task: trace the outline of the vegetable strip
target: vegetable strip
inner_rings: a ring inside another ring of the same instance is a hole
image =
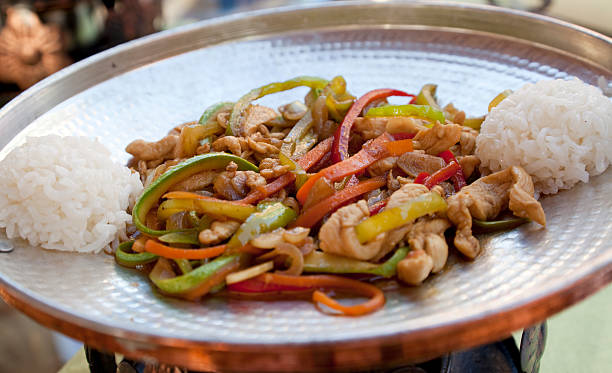
[[[227,245],[222,245],[201,249],[182,249],[170,247],[157,242],[154,240],[148,240],[145,245],[145,250],[150,253],[158,255],[166,258],[177,259],[205,259],[215,257],[221,255],[226,249]]]

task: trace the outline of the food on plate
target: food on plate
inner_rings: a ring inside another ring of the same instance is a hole
[[[135,140],[125,148],[133,157],[129,165],[140,174],[145,188],[133,209],[133,220],[138,232],[115,251],[118,264],[143,269],[159,291],[167,295],[193,300],[226,287],[228,292],[244,295],[311,292],[313,301],[346,315],[363,315],[384,306],[384,293],[369,281],[376,278],[397,278],[408,285],[418,285],[432,274],[443,270],[450,251],[445,233],[454,231],[454,246],[468,259],[474,259],[481,250],[471,228],[494,230],[517,226],[531,220],[546,225],[544,210],[535,198],[532,178],[519,164],[479,178],[480,159],[474,154],[483,118],[470,118],[451,104],[441,107],[436,100],[436,85],[427,84],[417,96],[397,89],[374,89],[358,98],[350,94],[342,77],[329,80],[313,77],[300,77],[256,88],[235,102],[222,102],[207,108],[199,121],[179,125],[158,141]],[[302,86],[310,88],[304,100],[286,104],[276,110],[253,103],[257,98]],[[363,303],[345,305],[327,296],[326,290],[369,298]],[[506,100],[507,92],[492,100],[491,108]],[[503,212],[510,211],[517,217],[496,221]],[[394,96],[402,104],[390,105],[387,99]]]
[[[521,166],[532,177],[537,193],[550,194],[562,189],[569,189],[579,181],[587,182],[590,176],[598,175],[605,171],[612,160],[612,102],[597,88],[576,79],[567,81],[559,80],[541,81],[534,84],[527,84],[501,101],[486,117],[476,141],[475,155],[482,161],[481,165],[487,172],[496,172],[511,166]]]
[[[110,159],[110,153],[102,144],[84,137],[62,137],[55,135],[29,137],[24,144],[12,150],[0,163],[0,227],[6,228],[8,238],[20,237],[28,240],[30,244],[50,249],[83,252],[99,252],[118,237],[126,239],[126,224],[131,223],[131,216],[126,211],[143,189],[138,174]]]

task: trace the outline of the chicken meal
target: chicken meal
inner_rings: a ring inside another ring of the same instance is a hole
[[[255,88],[235,102],[220,102],[207,108],[198,121],[178,125],[159,141],[134,140],[125,149],[133,157],[125,170],[100,162],[94,168],[106,167],[124,179],[107,188],[102,175],[97,186],[76,184],[75,179],[88,180],[90,161],[57,166],[60,159],[79,159],[78,154],[61,154],[61,146],[50,145],[59,139],[43,139],[33,148],[19,148],[0,163],[7,176],[0,179],[1,226],[6,227],[9,237],[20,235],[33,244],[62,249],[70,241],[76,251],[83,247],[97,252],[115,236],[112,252],[119,265],[142,270],[161,294],[191,300],[218,293],[255,297],[274,295],[310,297],[322,312],[354,316],[372,313],[385,305],[384,293],[377,285],[379,278],[394,279],[408,286],[416,286],[443,270],[452,251],[467,260],[475,260],[482,250],[476,233],[511,229],[523,224],[536,224],[545,229],[546,217],[538,196],[557,192],[605,171],[610,163],[612,104],[600,91],[579,81],[546,81],[529,84],[515,92],[504,91],[490,102],[488,115],[472,118],[450,104],[441,107],[436,96],[437,85],[427,84],[416,94],[389,88],[375,89],[355,98],[341,75],[330,80],[304,76]],[[304,98],[274,109],[254,103],[260,97],[299,87],[310,88]],[[34,194],[39,194],[38,205],[24,210],[20,204]],[[40,224],[41,216],[57,215],[52,226]],[[95,212],[107,221],[80,222]],[[33,158],[34,152],[46,143],[50,149]],[[104,232],[104,243],[97,242]]]

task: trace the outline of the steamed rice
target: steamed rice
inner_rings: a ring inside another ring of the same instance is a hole
[[[109,152],[102,144],[84,137],[63,137],[52,135],[41,137],[28,138],[25,144],[15,149],[0,162],[0,227],[5,227],[8,238],[21,237],[28,240],[32,245],[52,249],[83,252],[98,252],[119,236],[125,236],[126,223],[131,222],[131,217],[126,211],[143,189],[139,176],[127,168],[112,161]]]
[[[527,84],[505,99],[489,113],[481,128],[480,134],[477,138],[475,154],[481,159],[481,166],[485,172],[495,172],[514,165],[520,165],[532,176],[537,193],[551,194],[571,187],[579,181],[587,182],[589,177],[603,173],[612,161],[612,103],[600,90],[576,79],[570,81],[556,80]]]

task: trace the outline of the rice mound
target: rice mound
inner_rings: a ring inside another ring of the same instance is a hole
[[[84,137],[64,137],[51,135],[28,138],[25,144],[14,149],[0,163],[0,227],[5,227],[8,238],[21,237],[28,240],[31,245],[58,250],[84,252],[98,252],[119,236],[125,236],[126,223],[131,222],[131,217],[126,211],[143,189],[139,176],[126,167],[113,162],[110,158],[110,152],[100,143]]]
[[[481,161],[481,170],[486,173],[499,171],[510,166],[521,165],[532,177],[535,185],[536,193],[551,194],[571,187],[579,181],[588,182],[589,177],[603,173],[609,165],[612,159],[612,102],[597,88],[575,79],[570,81],[556,80],[548,80],[525,85],[505,99],[487,115],[476,141],[476,154]]]

